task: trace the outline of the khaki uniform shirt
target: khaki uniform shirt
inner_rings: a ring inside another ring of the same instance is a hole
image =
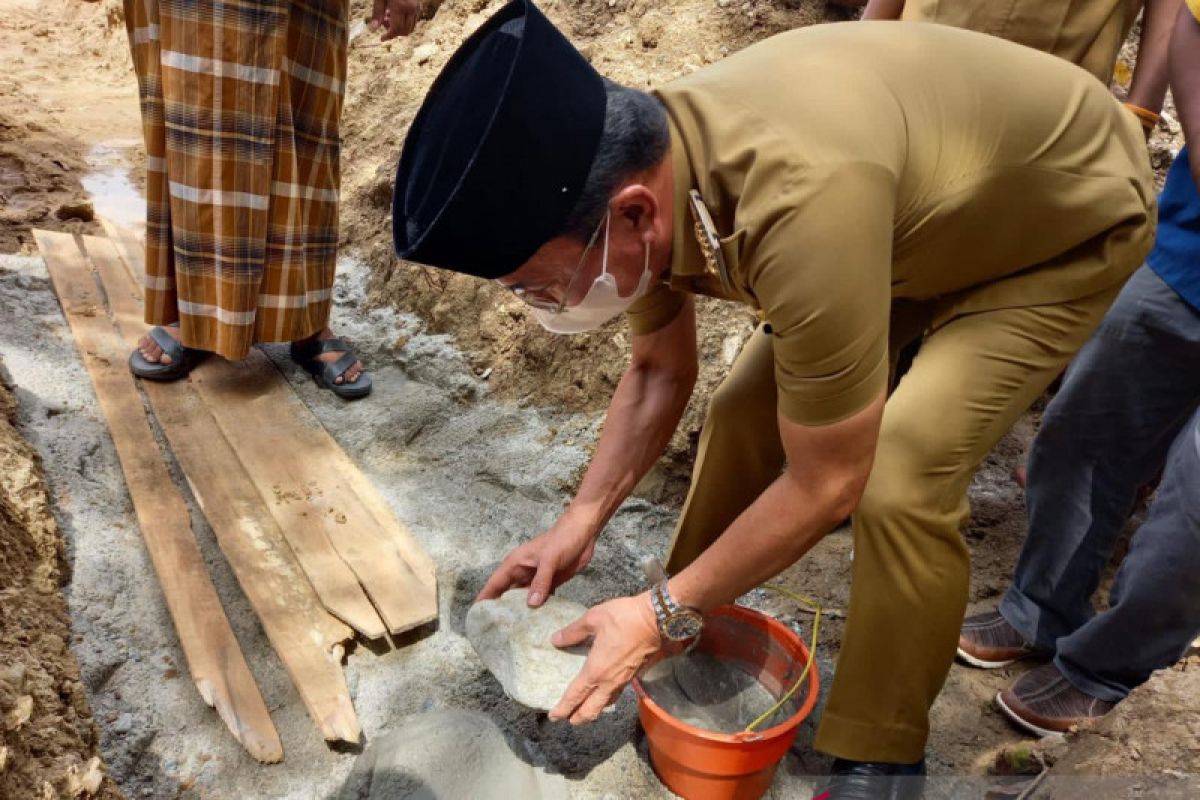
[[[1143,4],[1141,0],[906,0],[902,20],[935,22],[985,33],[1025,45],[1060,57],[1086,69],[1107,85],[1111,80],[1118,54]]]
[[[772,327],[780,410],[800,424],[824,425],[853,415],[882,393],[886,382],[889,313],[893,299],[937,300],[936,325],[958,315],[992,309],[1067,302],[1117,285],[1133,271],[1151,246],[1155,193],[1140,125],[1093,77],[1058,58],[984,35],[936,24],[850,23],[817,26],[778,35],[659,89],[670,121],[675,188],[675,231],[670,278],[629,309],[634,334],[652,333],[676,317],[686,291],[720,297],[757,306]],[[728,291],[701,255],[686,197],[697,189],[711,211],[732,286]]]

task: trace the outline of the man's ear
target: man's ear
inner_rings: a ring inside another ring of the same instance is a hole
[[[643,184],[631,184],[621,189],[613,199],[612,205],[616,216],[629,222],[632,227],[641,233],[653,227],[654,220],[659,210],[658,200],[652,191]]]

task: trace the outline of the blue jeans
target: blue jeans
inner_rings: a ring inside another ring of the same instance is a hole
[[[1031,450],[1027,493],[1029,529],[1012,585],[999,607],[1004,618],[1037,648],[1054,653],[1056,666],[1075,687],[1104,701],[1119,701],[1155,671],[1177,662],[1200,631],[1200,312],[1144,266],[1132,277],[1097,330],[1070,367],[1061,390],[1048,407]],[[1147,520],[1136,533],[1112,589],[1109,609],[1096,614],[1091,601],[1140,487],[1151,480],[1163,468],[1162,481]]]

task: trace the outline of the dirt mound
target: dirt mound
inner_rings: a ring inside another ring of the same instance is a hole
[[[119,0],[84,2],[77,0],[0,0],[0,96],[4,101],[0,108],[0,253],[34,253],[30,227],[89,233],[100,233],[100,226],[92,219],[94,212],[79,179],[87,172],[85,160],[93,142],[127,123],[136,106],[100,79],[104,73],[127,75],[128,58]]]
[[[93,221],[94,211],[79,181],[84,170],[80,146],[64,142],[41,125],[13,119],[6,113],[0,113],[0,253],[31,253],[35,250],[30,228],[39,228],[96,233],[100,227]],[[9,96],[4,87],[0,86],[0,96]]]
[[[1196,705],[1200,694],[1200,656],[1194,656],[1171,668],[1157,673],[1096,726],[1074,734],[1064,746],[1065,752],[1055,763],[1050,773],[1052,777],[1078,776],[1140,778],[1153,780],[1126,780],[1130,788],[1137,782],[1143,791],[1154,787],[1175,792],[1186,785],[1197,796],[1200,792],[1200,708]]]
[[[97,758],[99,736],[80,678],[78,665],[68,646],[70,627],[65,600],[60,588],[68,575],[63,542],[50,510],[49,501],[35,454],[14,429],[15,404],[7,389],[0,384],[0,605],[4,610],[0,617],[0,797],[45,800],[86,796],[115,800],[121,796],[111,781],[103,777]]]

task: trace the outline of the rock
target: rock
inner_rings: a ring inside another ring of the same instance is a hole
[[[4,729],[8,731],[17,731],[31,718],[34,701],[32,696],[28,695],[24,695],[17,698],[15,706],[9,713],[4,722]]]
[[[97,793],[103,781],[103,773],[99,757],[93,757],[86,764],[78,765],[73,765],[68,769],[66,777],[66,793],[68,797],[75,798],[82,796],[90,796]]]
[[[1034,744],[1029,742],[1021,742],[1016,744],[1006,745],[999,749],[988,772],[993,775],[1010,776],[1036,776],[1047,768],[1047,762],[1044,757]]]
[[[0,746],[0,772],[3,772],[7,765],[8,749],[6,746]]]
[[[490,718],[481,714],[457,710],[444,710],[410,716],[400,721],[396,731],[375,739],[358,759],[339,795],[339,800],[431,800],[435,798],[470,798],[474,800],[566,800],[568,793],[565,779],[560,775],[551,775],[532,763],[524,748],[516,749]]]
[[[7,684],[14,693],[19,693],[24,689],[26,677],[26,666],[21,662],[17,662],[10,665],[0,666],[0,682]]]
[[[745,339],[738,331],[727,336],[722,342],[721,355],[722,362],[727,366],[731,366],[734,362],[742,349]]]
[[[413,51],[413,58],[419,64],[424,64],[428,62],[437,54],[438,50],[437,44],[427,43],[417,46]]]
[[[638,35],[643,48],[650,49],[656,48],[666,32],[666,25],[663,18],[654,13],[646,13],[637,24]]]
[[[126,712],[119,715],[112,726],[112,730],[117,733],[126,734],[132,730],[134,725],[134,719],[131,713]]]
[[[86,222],[94,221],[95,216],[94,207],[90,200],[65,202],[57,208],[54,215],[60,220],[80,220]]]
[[[510,697],[531,708],[549,710],[555,705],[585,663],[586,646],[560,650],[550,642],[552,634],[576,620],[588,610],[583,605],[552,596],[540,608],[532,609],[526,603],[527,589],[511,589],[498,600],[478,602],[466,614],[466,635],[485,665],[501,684]]]

